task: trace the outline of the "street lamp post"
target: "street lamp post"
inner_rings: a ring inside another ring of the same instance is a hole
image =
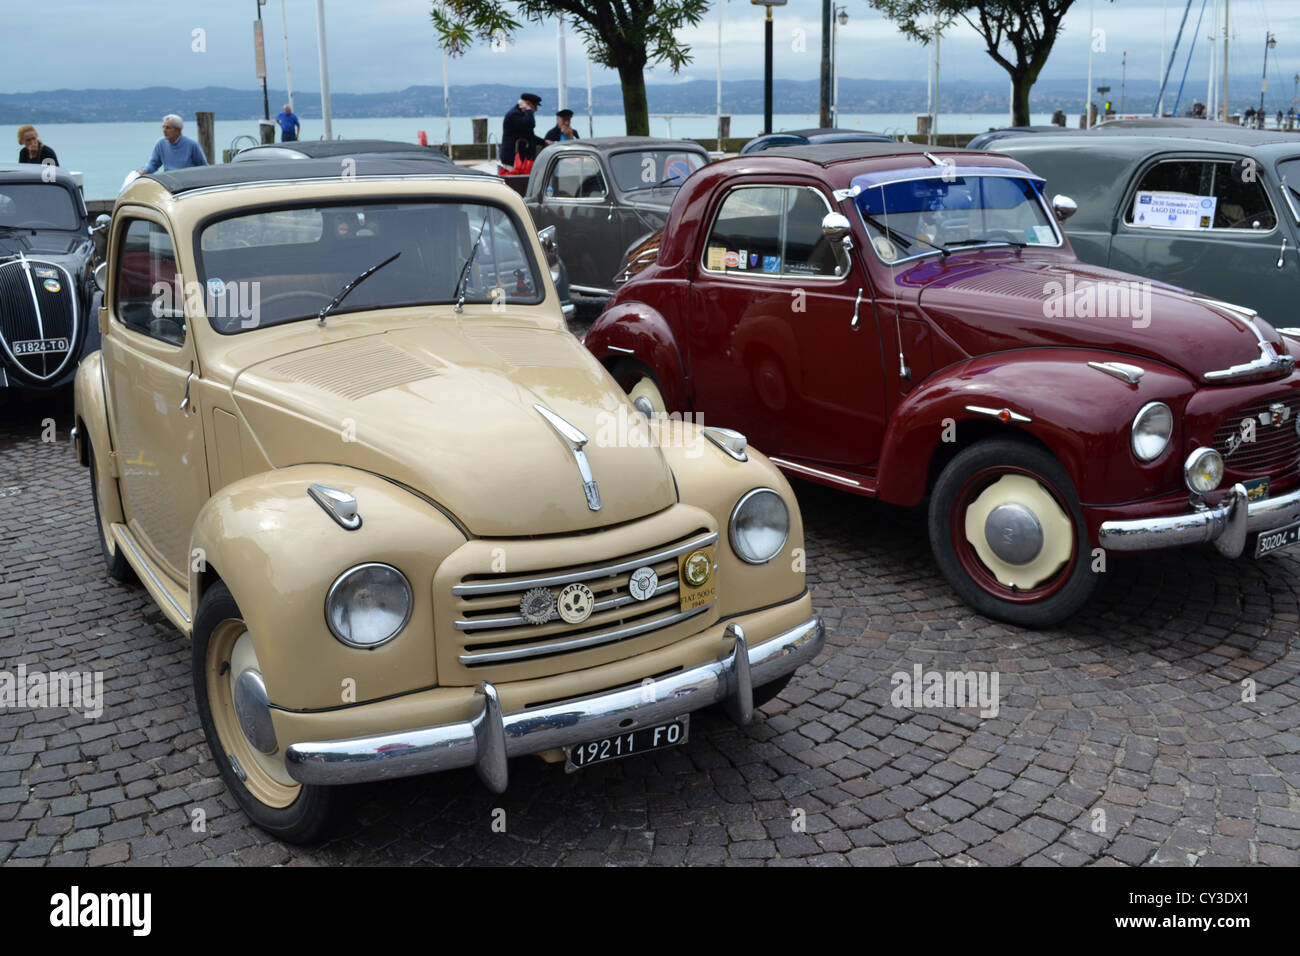
[[[838,45],[838,28],[846,26],[849,18],[846,7],[836,5],[832,19],[832,88],[831,125],[838,128],[839,102]]]
[[[1267,67],[1268,53],[1270,49],[1276,47],[1276,38],[1274,34],[1270,32],[1266,32],[1266,37],[1264,63],[1261,86],[1261,90],[1259,111],[1257,115],[1257,122],[1260,129],[1264,129],[1264,108],[1265,94],[1267,90]]]
[[[762,134],[766,134],[772,132],[772,113],[773,29],[772,6],[785,6],[788,0],[751,0],[751,5],[763,5],[766,9],[765,16],[765,53],[764,76],[764,122]]]

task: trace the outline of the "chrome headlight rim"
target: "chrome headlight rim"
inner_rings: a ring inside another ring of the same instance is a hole
[[[753,565],[761,565],[769,563],[782,553],[789,539],[791,523],[790,518],[790,508],[784,497],[775,489],[768,487],[757,487],[743,494],[733,508],[728,523],[728,535],[732,551],[746,563]],[[759,495],[772,495],[783,508],[785,517],[785,528],[778,546],[766,557],[761,558],[751,554],[741,545],[737,528],[738,519],[746,505]]]
[[[324,615],[327,626],[334,637],[343,644],[354,649],[369,650],[383,646],[401,634],[409,622],[414,611],[414,593],[408,578],[397,567],[381,562],[365,562],[352,566],[340,573],[330,587],[324,603]],[[403,589],[405,601],[405,612],[400,623],[382,640],[369,643],[360,642],[342,634],[335,626],[330,612],[334,602],[340,591],[352,576],[371,569],[380,569],[395,574]]]
[[[1143,405],[1135,415],[1130,428],[1130,449],[1135,458],[1144,463],[1150,463],[1161,457],[1171,445],[1174,428],[1174,417],[1171,409],[1165,402],[1153,401]],[[1162,411],[1168,416],[1169,424],[1168,433],[1164,436],[1158,449],[1149,455],[1143,454],[1139,449],[1139,439],[1146,437],[1159,437],[1152,433],[1140,433],[1139,428],[1151,414]]]
[[[1194,494],[1201,495],[1211,492],[1220,487],[1223,481],[1225,466],[1222,456],[1217,450],[1207,447],[1198,447],[1189,454],[1184,464],[1184,479],[1186,487]],[[1206,458],[1211,457],[1218,460],[1218,478],[1212,486],[1205,488],[1198,488],[1194,482],[1193,475],[1199,472],[1202,463]]]

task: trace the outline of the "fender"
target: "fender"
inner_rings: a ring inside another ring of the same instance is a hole
[[[670,324],[658,311],[642,301],[617,301],[605,309],[584,337],[584,344],[608,370],[622,359],[635,358],[650,368],[658,381],[668,410],[686,410],[686,390],[684,361],[679,344]]]
[[[92,446],[96,452],[96,467],[105,478],[117,476],[110,457],[114,450],[108,424],[106,391],[102,370],[102,352],[96,351],[81,360],[74,381],[74,418],[77,430],[76,451],[79,464],[89,466],[89,451]],[[115,479],[100,484],[100,506],[103,517],[109,523],[125,523],[119,487]]]
[[[350,703],[339,681],[351,677],[356,703],[432,687],[437,683],[432,581],[440,562],[467,540],[456,524],[433,504],[398,485],[363,471],[337,465],[294,465],[227,484],[203,506],[192,531],[189,588],[191,618],[195,616],[204,589],[220,578],[237,601],[255,645],[271,705],[291,711],[330,708]],[[329,588],[344,571],[366,561],[396,566],[409,580],[414,598],[411,618],[398,636],[374,650],[353,648],[335,638],[326,624],[324,609]],[[337,488],[356,496],[362,523],[355,531],[346,530],[306,493],[312,482]]]
[[[1134,361],[1133,357],[1095,350],[1036,348],[988,354],[952,366],[930,377],[906,397],[891,417],[884,441],[879,471],[878,497],[903,506],[917,506],[926,494],[932,464],[946,441],[959,448],[989,434],[1019,432],[1035,438],[1057,457],[1068,472],[1084,505],[1142,500],[1181,487],[1183,410],[1196,385],[1181,372],[1145,358],[1137,363],[1147,370],[1139,385],[1133,386],[1088,366],[1088,361]],[[1175,429],[1167,450],[1151,463],[1142,463],[1133,456],[1129,446],[1130,426],[1138,410],[1149,401],[1164,401],[1174,413]],[[967,406],[1009,410],[1031,420],[1002,423],[995,417],[967,410]]]

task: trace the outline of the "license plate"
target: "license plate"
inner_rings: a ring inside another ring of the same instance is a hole
[[[570,773],[595,764],[684,744],[688,740],[689,714],[668,723],[639,729],[616,736],[563,748],[566,756],[565,770]]]
[[[67,338],[49,338],[45,339],[16,341],[11,344],[15,355],[41,354],[51,352],[67,352],[69,348],[69,342]]]
[[[711,546],[694,550],[680,557],[678,570],[680,610],[691,611],[716,602],[716,581],[714,571],[714,552]]]
[[[1247,493],[1248,501],[1252,502],[1265,499],[1269,496],[1269,477],[1252,480],[1247,482],[1243,482],[1243,487]]]
[[[1288,526],[1271,531],[1260,533],[1257,540],[1254,556],[1258,558],[1300,541],[1300,521]]]

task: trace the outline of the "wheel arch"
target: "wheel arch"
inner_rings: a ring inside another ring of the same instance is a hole
[[[584,337],[584,344],[612,375],[620,364],[633,359],[650,370],[658,382],[669,410],[686,410],[688,397],[683,354],[670,322],[654,308],[641,301],[615,302],[606,308]]]

